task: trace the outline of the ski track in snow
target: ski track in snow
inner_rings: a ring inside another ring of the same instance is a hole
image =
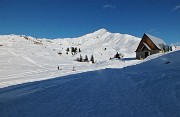
[[[39,66],[39,63],[31,59],[26,55],[21,54],[17,54],[11,50],[8,50],[11,54],[17,57],[17,56],[21,56],[22,57],[31,63],[38,66],[38,67],[43,68],[40,64]],[[9,61],[9,60],[8,59],[8,61]],[[10,61],[11,61],[11,60],[10,59]]]

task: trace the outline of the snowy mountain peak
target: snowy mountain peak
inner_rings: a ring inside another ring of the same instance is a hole
[[[111,33],[109,31],[103,28],[101,29],[100,29],[94,32],[95,33],[92,33],[98,35],[96,34],[101,35],[102,35],[106,33]]]
[[[97,32],[110,32],[104,28],[102,28],[96,31]]]

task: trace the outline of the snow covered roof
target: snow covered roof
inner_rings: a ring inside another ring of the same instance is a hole
[[[160,50],[161,48],[160,44],[161,45],[163,44],[166,45],[166,44],[162,39],[158,38],[146,33],[146,34],[152,41]]]
[[[152,49],[145,43],[143,43],[146,48],[150,50]]]

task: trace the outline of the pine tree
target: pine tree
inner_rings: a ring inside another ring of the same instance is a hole
[[[79,49],[79,54],[81,51],[79,47]]]
[[[88,62],[88,56],[86,54],[84,61],[87,62]]]
[[[69,52],[69,48],[67,48],[66,51]]]
[[[92,54],[90,61],[93,63],[95,63],[94,60],[94,58]]]
[[[115,56],[113,57],[116,58],[120,59],[120,56],[118,52],[117,52]]]
[[[77,48],[74,48],[74,54],[77,53]]]
[[[82,56],[80,55],[79,61],[82,62],[83,60]]]
[[[74,54],[74,47],[71,47],[71,52],[73,56]]]
[[[71,47],[71,51],[73,54],[74,50],[74,47]]]

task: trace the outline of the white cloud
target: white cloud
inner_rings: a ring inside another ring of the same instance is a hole
[[[158,29],[153,28],[149,30],[146,32],[153,35],[157,34],[162,33],[157,30]]]
[[[157,29],[151,29],[147,32],[150,33],[155,32]]]
[[[114,5],[110,4],[107,4],[103,5],[103,8],[108,9],[115,9],[117,7]]]
[[[173,11],[179,10],[180,9],[180,5],[175,6],[172,10]]]

